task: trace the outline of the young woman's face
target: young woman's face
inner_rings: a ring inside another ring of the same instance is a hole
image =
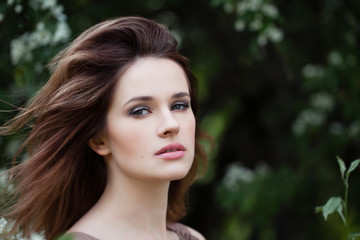
[[[107,126],[103,139],[105,150],[105,158],[107,162],[109,174],[115,174],[143,180],[174,180],[184,178],[191,167],[194,158],[195,138],[195,119],[191,107],[188,83],[183,69],[173,60],[149,57],[139,59],[122,75],[116,87],[111,105],[107,115]]]

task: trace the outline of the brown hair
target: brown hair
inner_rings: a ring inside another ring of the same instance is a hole
[[[71,45],[57,55],[53,60],[55,70],[46,84],[17,116],[3,126],[0,133],[4,135],[18,131],[28,125],[32,125],[31,131],[19,151],[25,148],[29,159],[13,167],[9,172],[16,189],[14,195],[17,200],[14,206],[5,215],[15,220],[15,227],[19,227],[27,234],[44,230],[47,238],[52,239],[65,231],[84,215],[99,199],[105,188],[107,174],[105,164],[101,156],[96,154],[87,144],[88,140],[105,127],[107,110],[112,97],[114,87],[121,75],[137,58],[149,56],[170,59],[178,63],[186,73],[191,97],[191,107],[196,117],[198,113],[196,80],[188,66],[188,60],[177,51],[177,42],[166,27],[153,21],[139,17],[125,17],[103,22],[88,29],[73,41]],[[185,178],[177,181],[172,181],[170,185],[167,221],[176,221],[186,215],[185,198],[188,188],[192,184],[201,165],[206,166],[206,159],[203,149],[197,140],[195,150],[195,159],[189,172]],[[197,128],[196,133],[197,139],[201,135]]]

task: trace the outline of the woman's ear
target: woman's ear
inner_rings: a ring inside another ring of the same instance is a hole
[[[96,135],[88,140],[88,144],[92,150],[96,152],[98,154],[102,156],[105,156],[110,154],[111,152],[110,148],[108,146],[104,137]]]

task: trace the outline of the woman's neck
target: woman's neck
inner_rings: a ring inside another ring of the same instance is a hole
[[[153,181],[139,180],[131,178],[122,177],[121,179],[109,179],[106,189],[99,202],[102,206],[114,215],[115,217],[120,216],[124,216],[128,220],[135,218],[137,226],[142,223],[148,222],[154,224],[155,219],[158,226],[160,222],[165,228],[166,224],[166,215],[168,199],[169,181],[159,181],[157,182]]]
[[[88,233],[95,236],[100,236],[105,239],[112,239],[111,234],[118,236],[128,236],[129,240],[133,234],[139,239],[167,239],[166,222],[167,203],[168,199],[169,181],[147,181],[130,178],[123,176],[112,177],[110,174],[104,193],[95,205],[80,221],[80,223],[89,223],[89,229]]]

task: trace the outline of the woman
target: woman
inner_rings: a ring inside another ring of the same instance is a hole
[[[71,45],[54,58],[55,70],[47,83],[22,111],[2,128],[2,134],[11,134],[31,124],[31,132],[21,148],[25,148],[30,159],[10,169],[9,173],[15,186],[14,197],[18,201],[5,216],[15,220],[14,229],[19,227],[27,234],[44,230],[47,239],[52,239],[66,232],[77,239],[205,239],[197,231],[176,222],[187,214],[184,199],[189,187],[195,179],[199,168],[206,166],[206,156],[197,141],[200,135],[195,119],[197,115],[196,80],[188,68],[188,61],[176,49],[176,40],[165,27],[150,20],[138,17],[126,17],[103,22],[92,27],[75,39]]]

